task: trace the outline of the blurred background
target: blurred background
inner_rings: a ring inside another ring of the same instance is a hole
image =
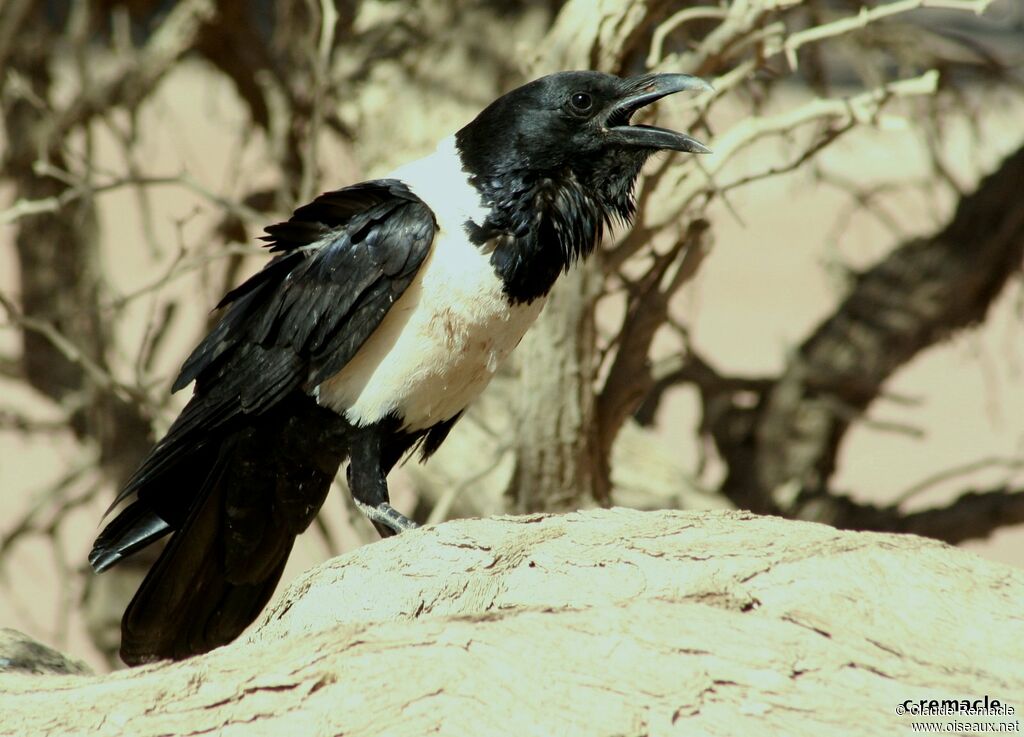
[[[379,175],[428,151],[502,92],[553,70],[590,67],[626,76],[650,70],[695,73],[714,83],[715,92],[663,101],[643,114],[709,143],[709,157],[657,156],[639,186],[637,226],[608,239],[598,258],[566,277],[514,359],[428,465],[411,462],[391,474],[396,506],[423,522],[506,512],[555,511],[597,505],[693,509],[740,508],[847,528],[928,535],[1020,567],[1024,562],[1024,300],[1020,278],[1024,240],[1024,5],[1018,0],[735,0],[706,5],[668,0],[290,0],[226,3],[192,0],[4,0],[0,16],[0,627],[14,627],[103,669],[117,666],[118,618],[155,553],[150,552],[97,578],[86,566],[86,554],[112,496],[187,399],[168,392],[179,365],[216,316],[209,312],[225,291],[266,263],[255,237],[320,192]],[[340,490],[298,545],[283,579],[376,537]]]

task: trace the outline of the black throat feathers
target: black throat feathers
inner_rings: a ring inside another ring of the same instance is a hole
[[[490,261],[511,303],[529,303],[548,294],[560,274],[568,270],[576,261],[588,257],[600,243],[606,228],[614,221],[627,224],[634,212],[633,185],[643,161],[631,156],[612,162],[604,160],[598,170],[590,169],[583,160],[554,172],[515,171],[493,176],[470,175],[470,180],[490,212],[483,223],[467,220],[464,226],[471,241],[479,248],[491,248]]]

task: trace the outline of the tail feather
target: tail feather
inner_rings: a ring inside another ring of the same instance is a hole
[[[138,489],[138,499],[126,508],[99,534],[89,560],[99,572],[169,532],[174,533],[129,605],[122,620],[121,659],[132,665],[168,658],[179,659],[207,651],[234,640],[256,617],[274,593],[296,538],[315,517],[346,454],[349,426],[340,416],[315,404],[310,398],[297,392],[290,401],[215,436],[206,434],[191,454],[187,453]]]
[[[121,658],[130,666],[162,659],[181,659],[231,642],[252,622],[273,594],[291,549],[295,536],[287,534],[287,540],[277,540],[272,558],[272,564],[262,566],[259,575],[248,575],[244,581],[232,580],[224,566],[229,542],[225,536],[223,473],[179,532],[175,534],[129,604],[122,620]]]
[[[124,558],[156,541],[171,531],[171,525],[154,512],[146,502],[136,501],[121,512],[98,536],[89,555],[89,563],[97,573],[103,572]]]

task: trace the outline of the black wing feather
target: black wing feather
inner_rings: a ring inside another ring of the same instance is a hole
[[[226,296],[219,306],[228,308],[223,318],[187,359],[173,387],[175,391],[195,380],[196,393],[163,438],[117,498],[120,502],[204,444],[203,437],[241,414],[262,414],[294,390],[312,387],[344,368],[411,282],[430,249],[437,226],[431,209],[397,180],[377,180],[330,192],[296,210],[289,221],[266,228],[271,251],[281,253],[261,271]]]

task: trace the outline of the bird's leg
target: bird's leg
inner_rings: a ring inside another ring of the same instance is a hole
[[[369,519],[382,537],[390,537],[402,531],[419,527],[417,523],[405,516],[395,509],[387,502],[382,502],[375,506],[368,505],[355,499],[355,503],[360,512]]]
[[[358,509],[374,526],[382,537],[389,537],[406,530],[415,528],[419,525],[390,506],[386,475],[382,463],[382,440],[381,433],[377,428],[369,427],[356,433],[350,447],[350,459],[347,471],[348,484],[354,501]]]

